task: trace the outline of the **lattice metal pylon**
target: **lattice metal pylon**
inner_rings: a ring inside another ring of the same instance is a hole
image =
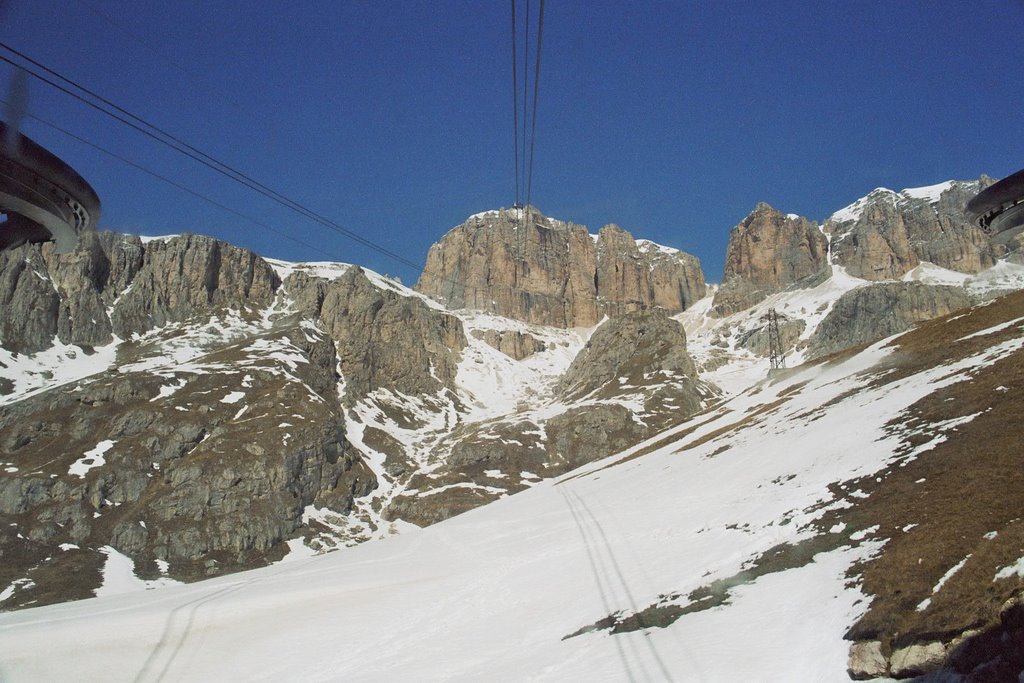
[[[768,327],[770,354],[770,365],[772,370],[782,369],[786,367],[778,323],[778,316],[775,308],[770,308],[768,314]]]

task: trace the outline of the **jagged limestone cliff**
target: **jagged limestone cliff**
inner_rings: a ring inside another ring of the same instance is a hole
[[[994,182],[984,175],[978,181],[950,181],[937,186],[893,192],[884,188],[878,188],[857,202],[834,214],[822,228],[832,236],[832,250],[835,263],[846,268],[851,275],[868,280],[898,279],[924,261],[950,270],[966,273],[976,273],[995,264],[1003,249],[992,244],[985,234],[967,222],[964,216],[964,207],[970,198]]]
[[[783,214],[765,203],[760,203],[731,233],[727,251],[722,285],[715,295],[712,309],[719,315],[727,315],[747,308],[761,301],[771,294],[792,287],[808,287],[822,282],[831,275],[831,267],[828,261],[828,240],[816,224],[802,217]]]
[[[50,348],[55,338],[66,345],[97,346],[110,343],[116,333],[122,340],[172,322],[180,322],[217,309],[262,307],[270,303],[281,281],[269,265],[253,253],[206,236],[190,235],[143,244],[138,237],[108,232],[85,233],[73,253],[58,255],[52,245],[27,245],[0,253],[0,301],[4,314],[0,319],[0,345],[9,350],[30,353]]]
[[[548,218],[531,208],[494,211],[476,215],[447,233],[428,253],[425,269],[415,289],[453,307],[481,310],[531,323],[562,327],[590,327],[606,316],[657,305],[671,312],[680,312],[705,294],[705,283],[698,259],[690,255],[634,239],[629,233],[615,225],[604,226],[596,236],[590,235],[585,227]]]

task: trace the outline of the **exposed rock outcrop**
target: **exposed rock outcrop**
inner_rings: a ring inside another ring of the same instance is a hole
[[[922,262],[929,262],[944,268],[965,273],[976,273],[995,264],[1003,249],[992,244],[985,234],[967,222],[964,216],[964,207],[969,199],[994,181],[983,175],[978,181],[952,181],[938,186],[896,192],[883,188],[878,188],[865,197],[833,215],[824,225],[824,230],[832,236],[832,250],[834,262],[856,277],[875,281],[900,278]]]
[[[548,218],[533,209],[493,211],[478,215],[452,230],[430,249],[424,272],[415,288],[453,307],[483,310],[523,321],[559,327],[590,327],[604,316],[658,305],[672,312],[680,312],[705,294],[705,284],[698,259],[690,255],[636,240],[627,232],[615,225],[604,226],[596,237],[589,234],[585,227]]]
[[[731,231],[722,283],[714,298],[713,309],[717,315],[728,315],[749,307],[761,301],[771,294],[793,287],[812,287],[831,276],[831,267],[828,261],[828,240],[815,223],[799,216],[785,215],[765,203],[759,203],[752,213]]]
[[[303,273],[296,273],[287,278],[286,287],[305,315],[321,321],[329,335],[337,342],[341,372],[345,379],[346,401],[351,403],[380,388],[411,394],[434,393],[453,386],[461,349],[465,347],[466,341],[461,322],[453,316],[427,305],[423,300],[376,287],[359,267],[353,267],[332,281],[310,277]]]
[[[851,679],[858,680],[865,680],[883,677],[888,672],[888,661],[882,651],[882,643],[876,640],[869,641],[862,641],[851,644],[849,652],[847,672]]]
[[[637,311],[611,320],[597,329],[559,382],[558,393],[569,399],[580,398],[606,388],[613,394],[621,393],[621,385],[643,386],[653,372],[692,379],[696,379],[696,370],[692,359],[686,351],[686,335],[682,326],[660,311]]]
[[[807,359],[817,358],[845,349],[879,340],[910,329],[914,324],[939,317],[970,305],[971,301],[963,288],[948,286],[931,286],[916,282],[885,282],[851,290],[838,299],[832,309],[820,324],[810,342]]]
[[[54,581],[80,583],[88,589],[100,585],[98,573],[60,577],[65,564],[41,562],[61,543],[79,546],[74,552],[88,554],[107,544],[132,558],[140,577],[157,577],[157,561],[169,563],[171,577],[188,580],[260,565],[283,555],[283,540],[299,533],[306,505],[345,511],[376,486],[375,477],[345,440],[342,415],[334,385],[334,344],[327,338],[293,326],[239,342],[202,358],[213,373],[200,368],[164,376],[142,372],[111,373],[71,388],[61,387],[0,408],[0,440],[10,467],[0,481],[0,511],[19,533],[0,534],[0,581],[5,585],[30,571],[43,590]],[[22,597],[48,602],[45,592]],[[234,405],[245,397],[242,410]]]
[[[50,347],[57,332],[61,302],[47,270],[39,249],[31,245],[25,245],[12,250],[0,251],[0,345],[9,350],[19,353],[33,353]]]
[[[122,292],[111,314],[114,332],[123,338],[144,332],[171,322],[179,322],[219,308],[241,309],[267,306],[272,300],[281,281],[271,267],[255,253],[206,236],[186,234],[172,239],[151,241],[144,246],[142,266],[130,281],[130,287]]]
[[[220,308],[242,309],[265,306],[272,301],[280,280],[268,264],[252,252],[209,237],[190,234],[143,244],[138,237],[107,232],[85,233],[74,251],[61,255],[50,245],[28,245],[0,253],[0,345],[18,353],[34,353],[50,347],[55,341],[88,347],[109,344],[115,334],[125,339],[171,322],[180,322]]]
[[[514,330],[498,330],[489,329],[474,331],[474,335],[495,349],[516,360],[521,360],[545,349],[544,342],[527,333]]]
[[[943,642],[933,642],[913,644],[894,650],[890,660],[891,674],[897,678],[906,678],[922,675],[939,667],[945,658],[946,652]]]
[[[693,255],[641,239],[636,241],[642,259],[647,262],[649,270],[648,276],[653,290],[653,305],[670,312],[685,310],[707,293],[707,288],[699,259]]]

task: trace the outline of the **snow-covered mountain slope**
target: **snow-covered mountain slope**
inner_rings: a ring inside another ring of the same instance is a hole
[[[425,529],[325,555],[184,586],[173,586],[0,615],[0,666],[5,680],[208,680],[216,678],[296,680],[848,680],[848,664],[863,674],[901,676],[936,665],[935,656],[996,633],[995,643],[1013,636],[1012,599],[1020,588],[1024,535],[1011,442],[1024,384],[1024,295],[1016,294],[827,362],[807,364],[750,387],[689,422],[603,461]],[[989,486],[992,502],[967,513],[948,503],[958,480],[972,495]],[[971,477],[960,468],[966,457],[972,461]]]

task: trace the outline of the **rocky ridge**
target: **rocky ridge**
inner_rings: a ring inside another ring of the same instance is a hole
[[[965,273],[977,273],[994,265],[1005,249],[992,243],[984,233],[965,221],[963,209],[969,199],[995,181],[983,175],[978,181],[951,181],[927,188],[917,188],[896,192],[883,188],[878,188],[862,199],[832,215],[822,228],[831,238],[834,262],[844,267],[852,276],[874,281],[901,278],[924,261],[949,270]]]
[[[794,214],[785,215],[763,202],[731,231],[722,284],[714,297],[714,312],[723,316],[749,308],[775,293],[793,289],[811,289],[829,277],[834,267],[842,267],[847,275],[866,281],[900,280],[924,263],[964,274],[976,274],[991,267],[1007,252],[1004,246],[994,244],[983,232],[967,223],[962,208],[972,196],[994,182],[985,175],[977,181],[950,181],[931,187],[906,189],[898,193],[881,187],[829,217],[822,225]]]

